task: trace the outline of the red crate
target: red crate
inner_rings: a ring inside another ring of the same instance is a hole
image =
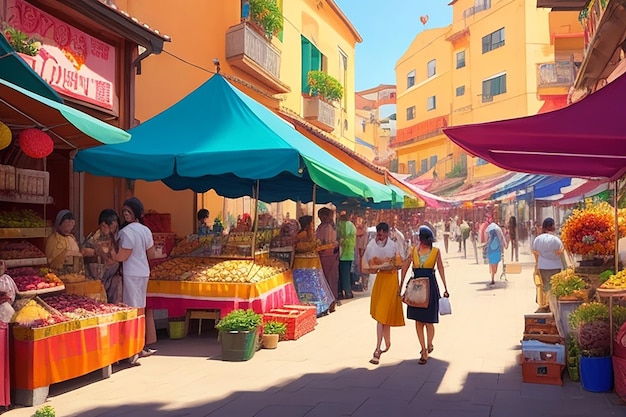
[[[559,363],[542,361],[533,361],[523,360],[522,365],[522,376],[523,382],[540,384],[563,385],[562,373],[565,366]]]
[[[314,330],[314,328],[317,323],[316,310],[316,306],[286,305],[281,308],[272,309],[269,313],[263,314],[264,322],[271,321],[277,321],[285,323],[287,327],[287,333],[281,336],[281,340],[296,340],[305,334]]]
[[[149,228],[153,233],[171,233],[171,213],[156,213],[150,212],[144,214],[143,218],[145,226]]]

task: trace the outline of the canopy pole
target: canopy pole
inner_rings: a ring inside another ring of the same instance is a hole
[[[314,228],[315,226],[315,218],[316,212],[315,208],[316,202],[316,185],[314,182],[312,190],[312,221]]]
[[[255,194],[254,199],[255,203],[254,220],[254,224],[251,251],[252,249],[252,255],[253,263],[256,263],[256,240],[258,229],[258,214],[260,186],[260,181],[256,179]]]
[[[618,244],[620,236],[619,232],[618,211],[618,178],[614,182],[614,206],[615,236],[614,261],[615,268],[613,273],[617,274],[619,265],[619,248]]]

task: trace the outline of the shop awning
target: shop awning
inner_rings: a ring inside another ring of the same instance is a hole
[[[63,101],[59,95],[53,90],[51,86],[40,77],[17,53],[8,42],[6,38],[0,34],[0,78],[13,84],[44,97],[57,102],[62,103]]]
[[[0,120],[14,130],[19,130],[29,128],[39,128],[49,133],[55,143],[55,147],[62,149],[82,149],[103,144],[117,144],[126,142],[131,138],[129,133],[69,106],[37,94],[4,80],[0,78]]]
[[[502,168],[514,171],[574,177],[618,179],[626,172],[626,122],[623,113],[623,102],[626,91],[626,76],[622,75],[614,81],[587,97],[565,108],[542,114],[514,119],[469,125],[444,128],[444,133],[457,144],[471,154],[478,156]]]
[[[523,174],[519,174],[507,172],[494,177],[486,179],[476,183],[464,190],[460,190],[453,195],[454,198],[460,201],[466,201],[483,200],[487,199],[509,181],[513,180],[514,181],[522,177]]]
[[[407,187],[422,200],[424,201],[427,207],[438,208],[443,208],[455,206],[460,205],[459,201],[452,200],[450,199],[446,199],[430,193],[410,183],[403,181],[402,174],[390,173],[388,174],[402,183]]]
[[[74,162],[75,171],[86,171],[95,175],[147,180],[152,181],[160,180],[174,190],[190,189],[196,192],[205,192],[212,188],[222,196],[232,198],[251,195],[257,180],[261,180],[259,199],[266,202],[282,201],[288,199],[311,202],[314,183],[318,186],[317,202],[336,201],[338,196],[371,199],[375,202],[393,201],[396,195],[390,188],[361,175],[326,152],[296,131],[293,127],[270,110],[233,86],[220,75],[214,75],[197,89],[169,108],[130,131],[134,139],[127,143],[100,147],[78,152]]]

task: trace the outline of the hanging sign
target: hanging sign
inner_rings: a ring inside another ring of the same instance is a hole
[[[60,20],[22,0],[5,0],[6,5],[0,12],[3,34],[29,66],[38,74],[56,91],[64,95],[110,110],[114,110],[116,100],[115,96],[116,54],[116,48]]]

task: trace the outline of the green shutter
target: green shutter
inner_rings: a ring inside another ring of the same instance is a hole
[[[302,83],[301,88],[301,92],[307,94],[309,93],[308,80],[308,73],[311,68],[311,51],[312,45],[305,37],[301,37],[302,61],[301,72],[302,70],[301,81]]]

